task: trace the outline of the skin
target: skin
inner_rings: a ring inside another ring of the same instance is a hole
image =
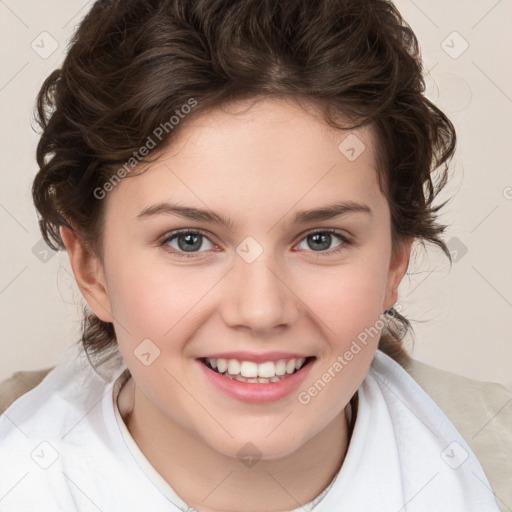
[[[365,145],[365,151],[352,162],[337,147],[349,133],[329,128],[312,109],[304,109],[292,100],[265,98],[258,102],[240,102],[201,114],[184,123],[178,137],[146,171],[123,180],[106,196],[103,261],[87,250],[79,238],[67,228],[60,229],[77,283],[93,312],[104,321],[113,322],[121,352],[133,377],[122,391],[119,400],[132,405],[124,415],[125,424],[145,456],[182,499],[200,512],[217,510],[242,512],[256,510],[275,511],[292,509],[315,498],[328,485],[343,463],[348,444],[347,404],[366,375],[377,348],[378,336],[370,337],[366,346],[307,404],[299,403],[296,392],[274,403],[248,404],[227,396],[212,386],[199,369],[195,358],[218,352],[245,350],[259,353],[276,350],[315,355],[316,360],[299,392],[308,389],[343,355],[361,332],[377,323],[382,313],[396,302],[398,286],[407,269],[412,240],[404,241],[393,255],[389,206],[378,186],[373,132],[369,127],[352,131]],[[213,211],[233,219],[233,228],[162,214],[141,220],[136,217],[145,208],[166,200]],[[372,214],[359,212],[302,225],[290,223],[295,213],[350,199],[368,205]],[[200,237],[190,259],[175,257],[171,251],[180,252],[177,238],[162,245],[163,239],[177,229],[203,229],[210,236]],[[133,353],[144,338],[152,340],[161,354],[147,367]],[[249,264],[235,250],[247,236],[253,237],[264,252]],[[331,227],[353,240],[349,246],[334,234],[325,249],[307,235]],[[236,455],[248,441],[257,447],[263,457],[249,468]]]

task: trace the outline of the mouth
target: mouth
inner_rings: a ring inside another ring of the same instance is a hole
[[[225,378],[249,384],[269,384],[281,382],[302,371],[316,359],[315,355],[301,358],[282,359],[275,361],[267,361],[260,363],[256,363],[252,361],[243,361],[235,359],[209,358],[198,358],[199,361],[210,370]]]

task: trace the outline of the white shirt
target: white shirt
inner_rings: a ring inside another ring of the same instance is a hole
[[[0,417],[0,512],[73,512],[93,512],[187,511],[191,510],[154,468],[139,449],[122,420],[117,404],[118,394],[127,377],[126,366],[120,356],[102,367],[101,374],[95,371],[83,352],[78,352],[53,369],[40,384],[16,400]],[[366,376],[357,391],[359,402],[353,434],[341,469],[326,489],[310,503],[296,508],[293,512],[377,511],[384,512],[499,512],[491,487],[477,459],[463,438],[435,403],[398,363],[378,349]]]

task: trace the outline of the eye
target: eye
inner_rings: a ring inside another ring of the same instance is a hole
[[[204,239],[211,245],[207,250],[212,248],[214,245],[210,240],[205,232],[198,230],[183,229],[172,233],[161,242],[161,246],[166,250],[178,257],[185,258],[193,258],[195,253],[206,252],[197,250],[202,247]],[[324,229],[308,233],[300,242],[306,241],[307,245],[314,250],[309,252],[319,252],[318,256],[327,256],[344,251],[351,245],[351,241],[344,235],[333,229]],[[341,241],[334,250],[325,252],[331,245],[333,239],[333,235]],[[171,243],[175,243],[174,247]]]
[[[324,255],[324,251],[330,247],[333,241],[333,235],[341,241],[334,250],[326,252],[325,255],[331,255],[347,249],[347,246],[351,245],[351,241],[344,235],[333,229],[325,229],[308,233],[302,240],[301,243],[305,241],[308,247],[313,249],[313,252],[320,252],[319,256]]]
[[[202,242],[205,238],[213,247],[213,245],[205,233],[200,230],[191,230],[185,229],[174,233],[164,239],[161,244],[162,247],[178,257],[191,258],[195,256],[186,253],[204,252],[202,251],[196,251],[202,246]],[[170,244],[175,241],[177,242],[177,247]],[[173,250],[168,249],[172,247]]]

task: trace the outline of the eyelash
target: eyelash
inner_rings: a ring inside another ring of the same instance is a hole
[[[188,259],[195,258],[197,253],[192,253],[188,254],[184,252],[180,252],[170,248],[167,244],[177,237],[190,234],[195,235],[200,235],[206,238],[212,243],[207,233],[201,230],[184,229],[184,230],[175,231],[165,238],[160,245],[163,249],[180,258]],[[336,230],[327,228],[329,229],[316,230],[306,233],[299,243],[309,236],[317,234],[322,234],[327,233],[336,235],[342,242],[336,249],[326,252],[318,252],[315,259],[324,255],[329,256],[340,253],[347,249],[347,246],[353,245],[353,242]],[[313,253],[316,251],[308,251]]]

